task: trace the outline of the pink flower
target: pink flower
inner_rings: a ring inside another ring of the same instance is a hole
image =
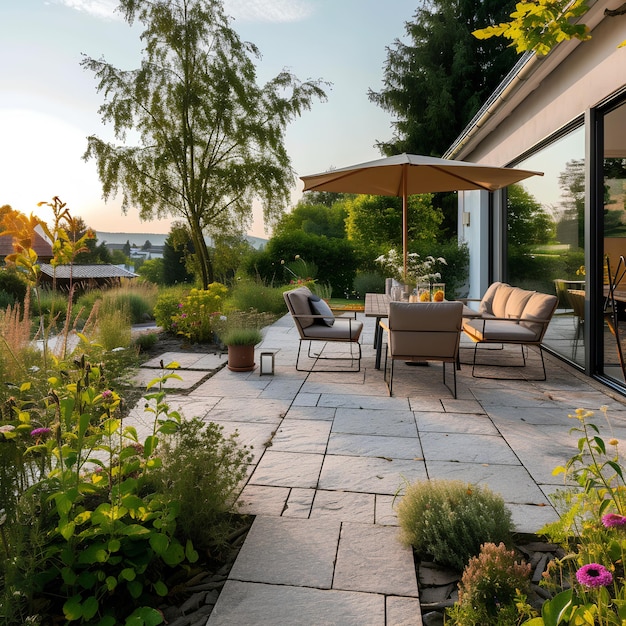
[[[594,588],[611,585],[613,577],[610,571],[602,565],[596,563],[592,563],[582,566],[576,573],[576,578],[579,583],[587,587]]]
[[[41,438],[52,433],[52,429],[45,427],[39,427],[41,428],[36,428],[32,430],[30,434],[34,438]]]
[[[606,528],[617,527],[626,525],[626,516],[614,513],[605,514],[602,518],[602,523]]]

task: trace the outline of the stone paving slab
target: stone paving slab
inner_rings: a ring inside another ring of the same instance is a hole
[[[435,460],[446,461],[517,465],[521,465],[519,460],[506,442],[500,436],[449,433],[425,432],[420,435],[424,456],[427,462]]]
[[[319,480],[319,488],[329,490],[343,490],[368,493],[394,495],[403,490],[406,483],[427,479],[425,466],[423,461],[398,460],[389,460],[377,458],[326,455]]]
[[[482,415],[462,413],[415,412],[415,416],[417,427],[419,432],[434,432],[457,433],[490,435],[499,436],[499,432],[491,420],[487,415]]]
[[[326,450],[332,423],[329,421],[317,420],[297,420],[285,419],[276,431],[272,441],[272,451],[306,452],[324,454]]]
[[[318,454],[287,452],[268,450],[263,456],[250,480],[251,484],[271,486],[297,487],[304,488],[313,488],[317,487],[320,471],[324,458],[324,454]]]
[[[317,490],[310,514],[312,519],[320,518],[333,519],[344,522],[349,521],[370,524],[375,524],[375,517],[376,495],[367,493],[357,493],[345,491],[333,491]]]
[[[206,371],[184,370],[178,369],[176,370],[171,370],[178,378],[174,377],[169,379],[163,383],[163,388],[170,390],[180,390],[192,388],[210,374]],[[140,367],[133,376],[132,381],[135,386],[144,388],[153,380],[161,376],[161,371],[151,368]]]
[[[330,590],[324,591],[317,589],[292,586],[249,583],[228,579],[206,626],[378,626],[385,625],[385,595]],[[399,607],[395,619],[402,620],[407,614],[411,607]],[[411,622],[396,621],[397,626]],[[392,622],[387,622],[387,626],[392,626]],[[421,622],[412,622],[418,626]]]
[[[328,442],[327,454],[402,459],[423,459],[423,455],[420,440],[416,437],[404,437],[361,435],[355,434],[333,433]]]
[[[345,523],[342,525],[333,585],[333,589],[357,591],[414,597],[418,597],[418,589],[412,550],[398,541],[398,529],[391,527]]]
[[[275,518],[257,516],[255,519],[230,573],[230,579],[243,581],[267,583],[277,585],[290,585],[312,587],[320,589],[332,589],[334,564],[340,534],[340,522],[333,520],[322,520]]]
[[[414,415],[410,410],[394,410],[338,408],[333,422],[332,433],[342,433],[372,435],[382,435],[400,437],[418,437],[417,428]]]
[[[528,504],[538,506],[551,506],[549,501],[525,468],[521,465],[514,466],[508,465],[481,463],[467,463],[436,461],[426,461],[429,479],[454,480],[460,478],[468,483],[485,486],[495,493],[501,495],[506,503]]]

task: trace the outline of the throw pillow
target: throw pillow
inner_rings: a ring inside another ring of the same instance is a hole
[[[324,315],[322,322],[329,326],[333,326],[335,319],[331,310],[327,303],[318,296],[314,294],[309,297],[309,301],[313,314],[318,315]]]

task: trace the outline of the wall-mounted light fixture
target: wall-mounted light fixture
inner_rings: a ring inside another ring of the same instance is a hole
[[[462,216],[462,225],[468,227],[470,226],[470,221],[471,213],[466,211],[463,211]]]
[[[260,352],[260,375],[274,375],[275,356],[273,352]]]

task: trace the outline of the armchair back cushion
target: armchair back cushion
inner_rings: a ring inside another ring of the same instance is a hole
[[[461,302],[417,303],[391,302],[389,313],[389,351],[393,358],[407,359],[416,358],[437,360],[444,359],[455,360],[458,349],[462,319],[463,306]]]
[[[291,314],[296,316],[307,315],[312,315],[309,298],[313,293],[306,287],[302,287],[286,292],[283,295]],[[310,317],[297,317],[293,320],[299,328],[304,329],[314,324],[316,318]]]

